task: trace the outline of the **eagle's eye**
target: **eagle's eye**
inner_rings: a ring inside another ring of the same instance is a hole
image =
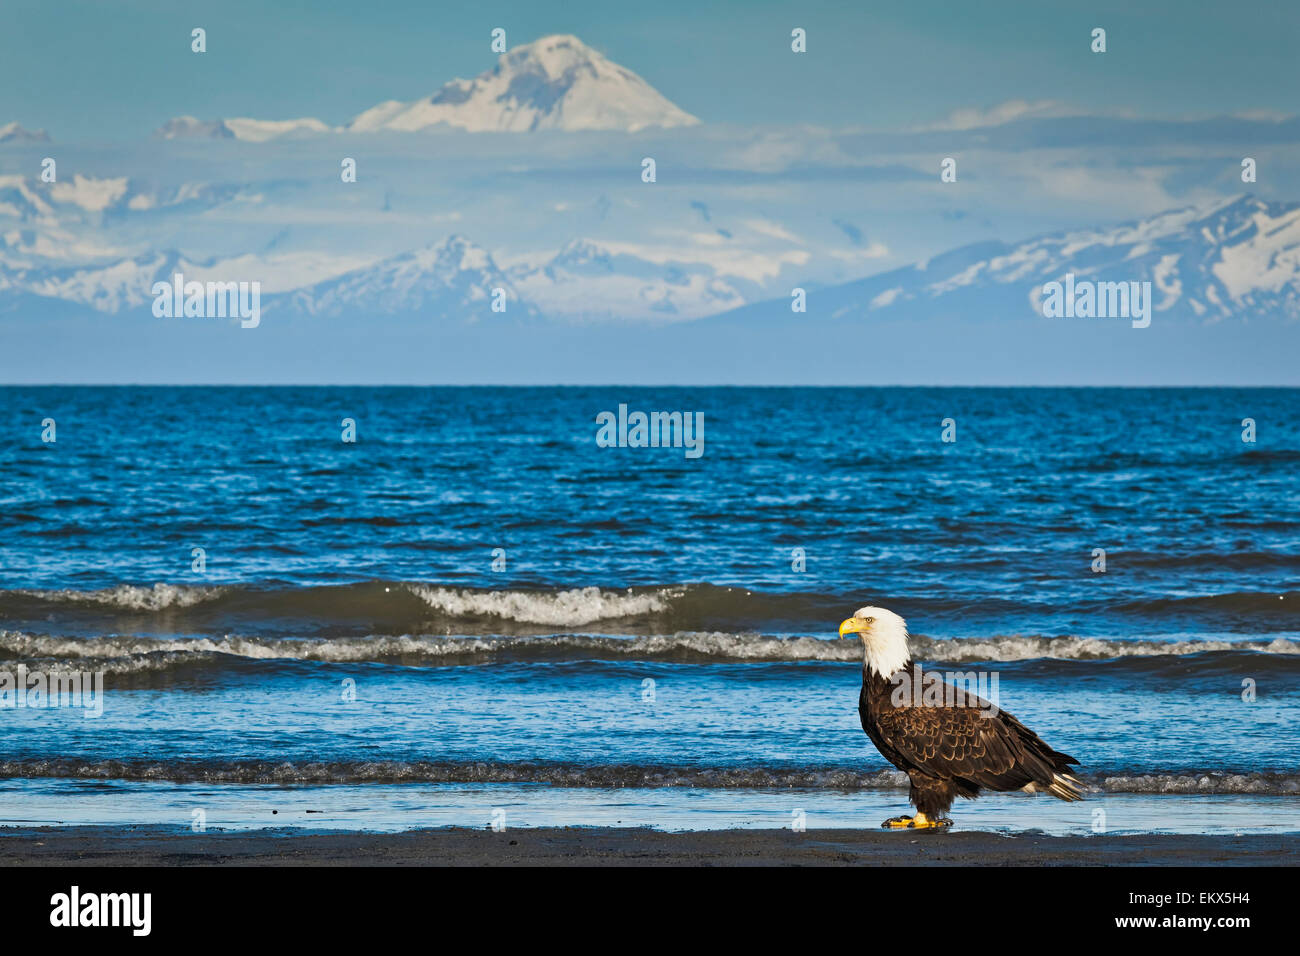
[[[874,622],[874,618],[872,617],[868,617],[864,619],[866,623],[870,624]]]

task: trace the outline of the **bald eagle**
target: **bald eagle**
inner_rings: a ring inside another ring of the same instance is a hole
[[[886,820],[882,827],[926,829],[951,826],[945,815],[958,795],[972,800],[983,790],[1045,792],[1066,801],[1082,800],[1081,783],[1068,770],[1077,760],[1052,749],[1016,718],[975,695],[955,701],[956,694],[920,695],[903,686],[924,676],[911,659],[905,620],[889,610],[868,606],[840,624],[839,635],[859,634],[864,647],[863,683],[858,706],[862,727],[883,756],[910,778],[910,801],[917,811],[914,817],[902,816]],[[939,676],[931,672],[929,684]],[[936,695],[944,700],[931,702]]]

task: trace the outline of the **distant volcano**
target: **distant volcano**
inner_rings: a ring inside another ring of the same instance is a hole
[[[414,101],[386,101],[363,112],[339,129],[311,117],[286,120],[231,118],[203,121],[190,116],[174,117],[154,132],[160,138],[232,139],[259,142],[283,137],[338,132],[416,131],[440,125],[477,132],[524,132],[536,130],[617,130],[632,132],[651,127],[665,128],[698,125],[700,121],[676,106],[633,72],[613,62],[571,35],[552,35],[518,47],[499,57],[497,66],[474,79],[453,79],[429,97]],[[0,139],[8,128],[0,126]]]
[[[649,127],[675,127],[699,124],[699,120],[678,108],[633,72],[612,62],[571,35],[552,35],[518,47],[501,56],[496,67],[472,80],[455,79],[427,98],[412,102],[387,101],[360,114],[347,126],[350,131],[396,130],[413,131],[441,123],[473,131],[592,130],[621,130],[632,132]]]

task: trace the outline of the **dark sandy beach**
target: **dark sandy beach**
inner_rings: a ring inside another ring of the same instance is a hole
[[[642,829],[564,828],[519,829],[502,833],[456,828],[420,830],[389,834],[266,831],[195,834],[162,829],[85,827],[0,830],[0,866],[102,865],[107,866],[347,866],[351,865],[576,866],[931,865],[1178,866],[1291,865],[1300,859],[1300,834],[1221,836],[1154,834],[1056,837],[1032,833],[1009,836],[985,832],[913,834],[855,830],[729,830],[670,833]]]

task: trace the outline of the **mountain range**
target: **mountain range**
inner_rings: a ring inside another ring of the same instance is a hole
[[[1151,282],[1155,320],[1211,324],[1227,320],[1300,319],[1300,203],[1267,202],[1248,195],[1184,208],[1107,228],[1059,231],[1014,244],[998,241],[975,242],[903,268],[841,285],[808,291],[808,318],[824,320],[897,319],[989,319],[1039,316],[1043,284],[1062,280],[1067,273],[1095,281]],[[750,304],[723,317],[729,321],[778,321],[788,317],[789,300]]]
[[[988,241],[967,245],[903,268],[842,284],[807,288],[807,311],[798,322],[943,319],[983,320],[1034,316],[1044,283],[1061,280],[1066,273],[1102,281],[1151,281],[1155,321],[1203,324],[1300,319],[1300,203],[1267,202],[1249,195],[1181,209],[1107,228],[1061,231],[1015,243]],[[278,293],[271,302],[298,315],[434,316],[449,321],[487,316],[493,289],[502,289],[512,313],[551,320],[620,322],[704,319],[730,323],[786,323],[792,320],[789,293],[766,299],[761,290],[697,262],[656,262],[585,239],[574,239],[546,260],[499,266],[489,250],[457,234],[439,242]],[[28,233],[19,229],[0,235],[0,307],[17,296],[45,298],[109,313],[136,308],[147,300],[150,284],[181,262],[212,275],[224,275],[222,259],[197,260],[173,249],[102,261],[75,263],[42,260],[35,242],[23,244]],[[56,195],[29,181],[14,177],[0,182],[0,216],[48,216]],[[275,266],[246,255],[226,262],[224,272],[283,290],[287,281],[273,281]],[[114,193],[119,204],[136,194],[124,185]],[[162,201],[176,203],[185,197],[167,196]]]

